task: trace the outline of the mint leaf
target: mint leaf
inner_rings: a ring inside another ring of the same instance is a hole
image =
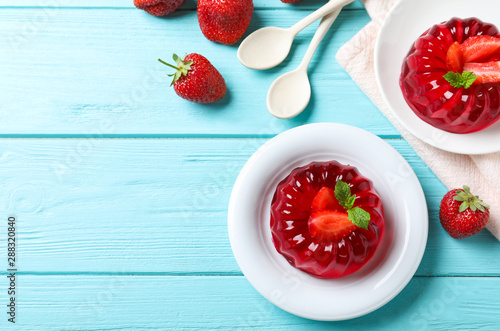
[[[460,88],[463,87],[467,89],[472,85],[477,78],[477,76],[472,72],[467,71],[463,71],[462,74],[450,71],[444,75],[443,78],[450,83],[450,85],[456,88]]]
[[[455,72],[450,71],[444,75],[443,78],[450,83],[451,86],[459,88],[460,86],[461,88],[459,81],[460,83],[460,79],[461,75],[459,73],[455,73]]]
[[[347,206],[348,204],[348,200],[350,199],[351,195],[351,191],[350,186],[346,183],[340,180],[338,180],[335,186],[335,192],[334,190],[335,197],[337,200],[344,208],[349,209]]]
[[[464,88],[467,89],[472,85],[477,78],[477,76],[472,72],[465,71],[462,73],[462,77],[464,82]]]
[[[351,222],[355,225],[359,227],[364,229],[368,229],[368,225],[370,220],[370,214],[361,208],[357,207],[348,210],[348,217]]]
[[[353,207],[356,197],[357,196],[353,195],[350,197],[349,198],[346,203],[346,206],[344,206],[348,209],[351,209]]]

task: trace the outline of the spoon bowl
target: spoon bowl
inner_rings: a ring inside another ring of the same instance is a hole
[[[278,65],[286,58],[290,50],[293,40],[295,36],[291,30],[277,27],[266,27],[255,31],[246,38],[241,44],[237,52],[237,56],[240,62],[245,66],[252,69],[261,70],[269,69]]]
[[[308,105],[311,95],[311,88],[306,69],[302,71],[300,67],[281,76],[274,81],[269,90],[267,97],[267,106],[270,113],[274,116],[282,119],[286,119],[294,117],[301,113]]]

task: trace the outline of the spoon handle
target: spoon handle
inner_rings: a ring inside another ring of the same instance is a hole
[[[330,0],[330,1],[315,11],[298,22],[290,28],[294,36],[299,32],[312,23],[323,17],[329,13],[337,9],[340,9],[345,6],[353,2],[355,0]]]
[[[323,17],[318,27],[318,28],[313,37],[301,63],[299,66],[299,69],[306,71],[313,56],[318,46],[334,22],[339,14],[341,10],[341,8],[338,9]]]

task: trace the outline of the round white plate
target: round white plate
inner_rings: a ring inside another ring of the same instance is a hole
[[[463,18],[476,17],[485,22],[493,23],[500,29],[500,3],[496,0],[478,0],[474,1],[466,0],[400,0],[393,7],[381,27],[375,48],[375,71],[378,84],[384,98],[389,108],[401,124],[418,138],[433,146],[447,151],[464,154],[482,154],[500,151],[500,121],[485,129],[478,132],[467,134],[454,134],[433,127],[417,117],[405,101],[399,85],[399,81],[403,60],[415,40],[424,32],[432,26],[455,17]]]
[[[421,260],[426,244],[428,229],[427,206],[421,186],[411,167],[395,149],[378,137],[364,130],[347,125],[328,123],[306,125],[289,130],[267,142],[249,159],[239,175],[233,188],[228,211],[228,227],[230,240],[234,255],[243,273],[256,290],[275,305],[293,314],[314,320],[344,320],[367,314],[388,302],[404,288],[414,274]],[[315,278],[293,267],[276,251],[272,241],[270,226],[270,204],[277,184],[295,168],[312,162],[334,160],[357,167],[362,174],[372,180],[383,201],[386,223],[386,235],[371,261],[356,273],[339,279],[327,280]]]

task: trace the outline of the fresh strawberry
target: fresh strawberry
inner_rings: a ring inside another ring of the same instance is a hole
[[[309,232],[313,238],[326,242],[337,241],[354,231],[358,227],[349,220],[347,212],[342,212],[331,210],[322,210],[311,214],[308,222]]]
[[[197,11],[199,24],[202,32],[208,40],[228,45],[231,45],[237,42],[243,35],[249,26],[253,11],[253,0],[198,0],[198,6]]]
[[[478,63],[467,63],[463,66],[465,71],[473,72],[477,77],[475,81],[474,80],[474,85],[486,83],[496,83],[500,82],[500,61],[494,61],[496,62]]]
[[[464,185],[463,189],[455,189],[448,192],[441,201],[439,213],[440,221],[444,229],[455,239],[462,239],[473,235],[481,231],[487,224],[489,217],[489,206],[470,192],[470,188]]]
[[[148,13],[155,16],[164,16],[169,14],[175,11],[183,4],[184,4],[185,0],[134,0],[134,4],[137,8],[145,10]]]
[[[463,60],[465,63],[470,62],[479,62],[483,61],[494,54],[500,50],[500,38],[495,37],[486,35],[479,35],[470,37],[463,42],[460,46],[463,54]]]
[[[463,62],[463,57],[459,42],[454,42],[448,49],[446,56],[446,62],[448,70],[455,72],[461,73],[462,72]]]
[[[339,203],[335,197],[334,190],[330,188],[325,186],[326,187],[322,187],[313,200],[311,204],[311,213],[313,213],[325,210],[333,210],[342,211],[343,207]]]
[[[172,84],[176,93],[181,97],[187,100],[198,103],[211,103],[222,99],[226,92],[226,85],[224,79],[214,66],[203,56],[195,53],[186,55],[184,58],[180,58],[175,54],[172,56],[177,66],[169,64],[158,58],[160,62],[177,70],[174,74],[168,75],[173,77]]]

